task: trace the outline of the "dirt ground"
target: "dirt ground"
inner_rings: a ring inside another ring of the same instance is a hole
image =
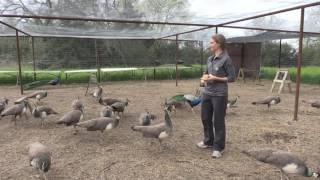
[[[52,168],[47,175],[50,180],[93,179],[188,179],[234,179],[238,180],[257,179],[281,179],[280,173],[272,166],[258,162],[242,153],[242,150],[258,148],[272,148],[285,150],[293,152],[304,157],[311,169],[317,170],[320,165],[320,143],[319,139],[320,119],[320,109],[315,109],[306,104],[300,103],[299,121],[293,121],[294,93],[290,94],[286,91],[281,95],[282,101],[279,105],[273,106],[269,112],[266,106],[252,106],[251,102],[270,94],[271,81],[262,81],[260,86],[253,82],[241,83],[232,83],[229,87],[229,94],[231,98],[239,94],[240,98],[236,108],[229,109],[226,117],[227,133],[227,140],[225,153],[222,159],[211,159],[211,150],[200,150],[194,145],[202,139],[202,126],[200,118],[200,108],[196,106],[196,118],[189,109],[178,110],[176,114],[171,114],[174,127],[174,136],[165,142],[161,148],[157,140],[143,138],[140,133],[131,131],[130,126],[137,124],[137,119],[140,113],[147,109],[159,117],[154,123],[162,122],[164,118],[162,105],[165,98],[178,93],[194,93],[199,84],[198,79],[192,80],[181,80],[177,88],[174,81],[148,81],[112,82],[103,84],[103,88],[108,97],[127,98],[131,101],[128,106],[118,128],[104,133],[96,132],[88,132],[82,128],[77,135],[73,135],[72,127],[58,126],[54,122],[70,109],[71,101],[77,96],[81,97],[85,104],[85,119],[98,117],[101,106],[90,97],[84,95],[86,88],[86,84],[66,85],[54,87],[41,87],[48,90],[48,96],[43,102],[57,110],[60,114],[48,117],[44,128],[40,128],[38,119],[30,118],[26,121],[23,117],[17,121],[16,129],[8,116],[0,120],[0,179],[27,179],[38,179],[36,170],[29,166],[25,147],[29,142],[40,141],[49,147],[53,154]],[[308,100],[319,97],[320,91],[320,86],[302,85],[300,100],[304,99]],[[5,96],[11,100],[10,105],[19,97],[19,89],[15,86],[0,86],[0,96]],[[290,176],[291,179],[304,179],[297,176]]]

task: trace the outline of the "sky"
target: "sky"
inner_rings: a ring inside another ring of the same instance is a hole
[[[262,12],[268,10],[273,10],[278,9],[295,6],[297,4],[304,4],[312,2],[316,2],[313,0],[303,0],[305,1],[297,0],[247,0],[243,1],[239,0],[223,0],[225,1],[219,0],[189,0],[190,6],[191,11],[192,11],[199,15],[203,15],[216,16],[230,13],[234,14],[238,14],[254,12]],[[283,14],[282,16],[286,18],[290,18],[290,15]],[[215,6],[219,7],[220,8],[215,8]]]
[[[197,16],[218,17],[231,17],[237,19],[241,18],[259,14],[289,7],[293,7],[298,5],[311,3],[317,1],[313,0],[251,0],[245,0],[247,1],[235,0],[189,0],[190,8],[191,12]],[[273,16],[280,20],[280,26],[275,24],[275,28],[280,28],[290,30],[299,30],[300,10],[297,10],[289,12],[283,13]],[[246,35],[245,30],[228,29],[224,28],[219,31],[224,33],[228,36],[241,36]],[[233,25],[242,26],[246,25],[253,27],[248,21],[235,24]],[[264,28],[272,28],[272,24],[267,24],[269,26]],[[293,42],[290,39],[289,42]],[[245,14],[245,16],[242,15]]]
[[[295,6],[310,3],[318,1],[312,0],[251,0],[242,1],[238,0],[226,0],[222,1],[214,0],[189,0],[190,7],[190,11],[196,16],[205,17],[216,17],[225,18],[232,17],[232,20],[264,13]],[[299,30],[300,10],[296,10],[274,15],[272,16],[281,20],[281,27],[285,28],[289,30]],[[241,25],[247,24],[249,22],[242,22]],[[307,13],[310,8],[306,8],[306,15]],[[224,23],[225,22],[231,19],[224,19]],[[211,22],[215,23],[215,20],[211,20]],[[272,23],[271,25],[267,25],[272,28]],[[215,24],[220,23],[216,21]],[[279,28],[277,24],[275,27]],[[198,20],[201,21],[201,19]]]

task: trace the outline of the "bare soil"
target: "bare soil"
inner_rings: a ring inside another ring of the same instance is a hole
[[[211,159],[211,150],[200,150],[194,145],[202,139],[202,126],[200,118],[200,107],[195,108],[196,116],[187,108],[177,110],[176,114],[172,113],[172,119],[174,127],[174,136],[159,146],[157,139],[144,139],[139,132],[133,132],[130,127],[138,123],[139,114],[147,109],[158,117],[154,124],[163,121],[164,115],[162,106],[166,97],[169,97],[178,93],[194,93],[199,84],[199,80],[181,80],[177,88],[174,81],[133,81],[104,83],[102,87],[107,96],[116,98],[129,99],[130,101],[118,128],[107,132],[88,132],[82,128],[77,135],[73,135],[72,127],[61,126],[54,123],[64,114],[71,109],[71,101],[79,95],[85,104],[85,120],[98,117],[101,106],[90,96],[84,96],[86,85],[82,84],[40,87],[48,90],[48,97],[41,102],[55,108],[60,114],[48,117],[44,128],[40,128],[39,120],[31,117],[27,120],[23,118],[18,119],[16,129],[8,116],[0,120],[0,179],[9,179],[20,180],[39,179],[37,171],[29,166],[25,147],[29,142],[40,141],[50,148],[53,154],[52,168],[47,174],[48,179],[54,180],[107,179],[225,179],[280,179],[281,175],[276,168],[266,164],[258,162],[242,153],[242,150],[261,148],[274,148],[293,152],[306,159],[311,169],[317,170],[320,165],[320,143],[319,139],[320,119],[320,109],[316,109],[307,104],[300,103],[299,120],[293,122],[294,93],[285,92],[281,94],[281,103],[272,107],[269,111],[266,106],[253,106],[251,102],[271,94],[269,90],[271,86],[271,81],[262,81],[260,86],[251,81],[244,83],[232,83],[229,87],[229,97],[241,96],[236,107],[229,109],[226,117],[227,133],[227,141],[224,156],[220,159]],[[319,97],[320,87],[313,85],[302,85],[300,99],[308,100]],[[10,105],[20,96],[18,86],[0,86],[0,96],[4,96],[10,99]],[[291,179],[305,179],[301,177],[289,175]]]

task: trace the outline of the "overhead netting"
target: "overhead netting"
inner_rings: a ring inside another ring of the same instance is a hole
[[[204,28],[208,25],[222,25],[240,19],[300,5],[319,2],[314,0],[306,0],[276,1],[267,1],[251,0],[246,2],[246,4],[254,3],[254,6],[246,6],[243,9],[243,2],[228,0],[218,4],[214,1],[201,0],[197,1],[169,0],[109,0],[103,1],[99,0],[87,1],[53,0],[44,1],[22,0],[2,0],[0,6],[1,14],[37,16],[48,17],[43,19],[38,19],[23,17],[12,18],[8,17],[1,17],[0,20],[31,34],[33,36],[56,37],[106,38],[129,39],[146,39],[159,38],[193,30]],[[292,11],[266,17],[246,21],[239,23],[229,24],[235,26],[239,26],[267,28],[273,28],[287,30],[299,30],[300,10]],[[305,31],[315,32],[319,32],[318,22],[319,6],[315,6],[306,8],[305,22]],[[64,20],[50,19],[50,17],[68,17],[72,19]],[[95,21],[80,21],[75,19],[79,18],[89,18]],[[102,22],[98,19],[110,20],[114,22]],[[197,37],[188,37],[197,40],[204,40]],[[150,23],[138,23],[142,21]],[[3,30],[2,35],[7,34]]]

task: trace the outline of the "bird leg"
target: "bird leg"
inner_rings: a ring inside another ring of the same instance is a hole
[[[27,112],[25,112],[23,113],[27,121],[28,119]]]
[[[190,106],[190,107],[195,119],[197,119],[196,114],[192,106]]]
[[[286,180],[290,180],[290,178],[284,173],[280,170],[281,178],[281,180],[282,180],[283,175],[284,176]]]
[[[101,130],[100,140],[103,144],[104,140],[104,130]]]
[[[48,180],[48,179],[45,174],[44,172],[39,169],[37,170],[39,170],[39,174],[41,174],[43,176],[44,180]]]
[[[78,134],[78,130],[74,124],[73,128],[74,126],[74,133],[72,134],[77,135]]]
[[[159,149],[161,152],[162,148],[161,149],[162,146],[162,141],[163,140],[159,139]]]
[[[270,172],[279,172],[280,174],[280,179],[283,180],[283,176],[284,176],[286,180],[290,180],[290,179],[285,173],[284,174],[282,170],[275,170]]]
[[[37,106],[40,105],[40,99],[36,98],[36,104]]]
[[[15,128],[17,124],[16,123],[16,116],[18,115],[14,115],[12,117],[12,121],[14,122]]]
[[[44,122],[43,124],[44,118],[41,117],[40,120],[41,118],[41,128],[43,128],[43,126]]]

